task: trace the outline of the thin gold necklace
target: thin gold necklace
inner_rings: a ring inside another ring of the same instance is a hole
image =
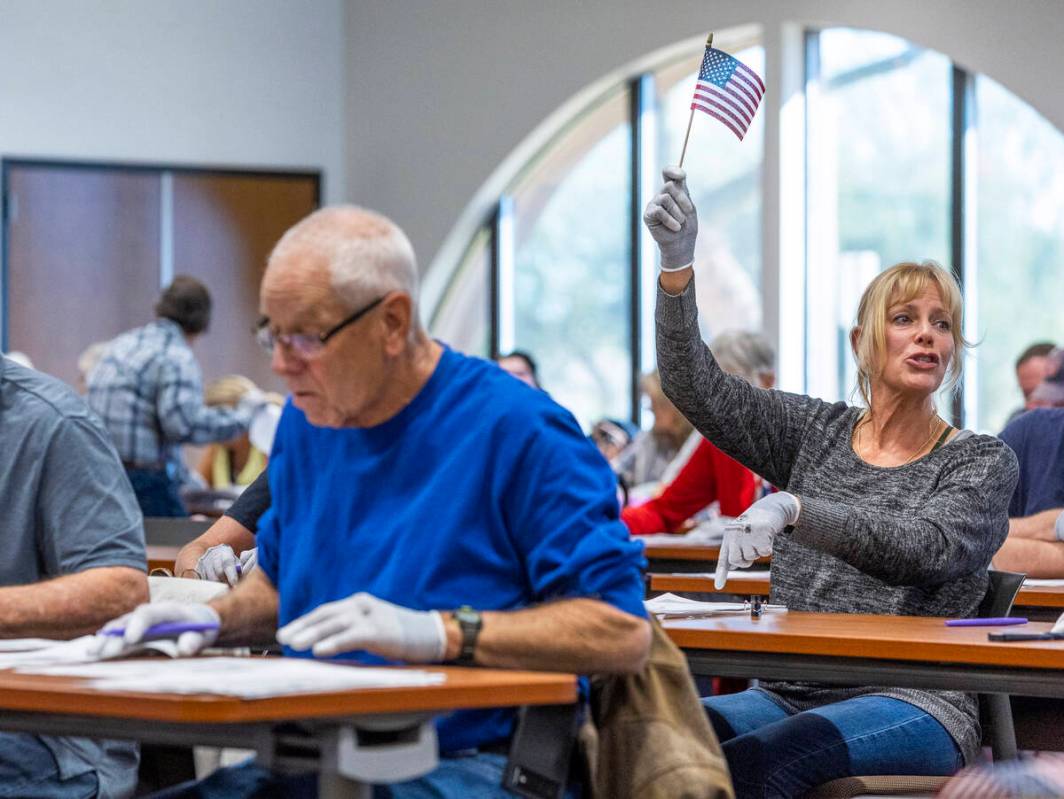
[[[942,421],[936,412],[932,415],[929,425],[929,434],[927,438],[913,454],[904,462],[899,466],[905,466],[912,462],[928,445],[933,439],[936,433],[939,432],[939,422]],[[863,429],[870,421],[870,414],[866,411],[855,427],[855,435],[857,446],[857,454],[864,460],[862,453],[864,448],[863,443]]]

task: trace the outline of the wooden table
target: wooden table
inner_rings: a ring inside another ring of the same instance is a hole
[[[683,592],[716,592],[713,577],[705,574],[649,574],[649,587],[651,591]],[[741,595],[755,595],[768,596],[770,584],[769,571],[752,571],[748,572],[731,573],[721,593]]]
[[[650,564],[650,571],[658,572],[675,571],[693,571],[704,572],[714,568],[720,552],[720,546],[696,545],[687,545],[676,543],[681,536],[663,536],[659,542],[658,536],[639,538],[643,541],[645,555]],[[759,558],[758,563],[766,564],[770,562],[770,558]]]
[[[445,683],[427,686],[374,688],[251,700],[211,695],[150,694],[99,690],[79,678],[42,676],[0,671],[0,729],[43,734],[125,739],[164,744],[225,746],[256,749],[264,766],[307,765],[307,747],[318,754],[321,797],[370,796],[357,774],[338,775],[337,768],[352,737],[351,728],[404,730],[431,727],[432,716],[458,709],[571,704],[577,700],[576,676],[553,673],[447,667],[431,667],[430,671],[446,673]],[[297,721],[306,732],[297,736],[289,725]],[[292,759],[293,745],[300,748],[300,757]]]
[[[166,569],[172,572],[180,547],[174,546],[147,545],[146,550],[149,573],[154,569]]]
[[[1007,694],[1064,698],[1064,641],[999,643],[987,641],[987,632],[1017,627],[946,627],[942,618],[767,611],[756,621],[746,614],[699,619],[680,619],[663,622],[671,639],[684,651],[694,674],[734,677],[808,681],[850,685],[877,685],[937,690],[958,690],[990,694],[994,711],[995,750],[1005,757],[1015,756],[1016,746]],[[1050,623],[1032,622],[1022,627],[1025,632],[1048,631]]]
[[[652,591],[689,592],[716,592],[712,576],[705,574],[650,574],[649,579],[649,587]],[[1020,588],[1014,603],[1014,607],[1033,608],[1064,608],[1064,586],[1029,586],[1025,585]],[[751,571],[747,572],[731,572],[722,593],[745,595],[768,595],[770,584],[768,571]]]
[[[1052,608],[1064,609],[1064,586],[1059,585],[1051,586],[1037,586],[1022,585],[1015,601],[1016,606]]]

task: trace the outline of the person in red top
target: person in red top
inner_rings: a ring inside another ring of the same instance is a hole
[[[620,516],[632,535],[680,531],[686,521],[715,501],[719,502],[721,516],[736,517],[748,508],[759,496],[764,485],[762,479],[719,450],[703,437],[674,478],[657,497],[645,503],[624,508]],[[725,371],[741,376],[756,386],[771,388],[775,382],[775,353],[763,336],[755,333],[735,331],[718,334],[711,346],[712,352]]]

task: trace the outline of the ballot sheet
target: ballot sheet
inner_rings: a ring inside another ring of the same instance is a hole
[[[254,658],[224,657],[198,657],[169,660],[145,658],[96,662],[22,666],[16,670],[21,673],[88,678],[92,687],[109,690],[151,693],[210,694],[253,699],[312,693],[326,693],[353,689],[422,686],[440,684],[446,680],[443,673],[423,670],[368,667],[284,657]]]

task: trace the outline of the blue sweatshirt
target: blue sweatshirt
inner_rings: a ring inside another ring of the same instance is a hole
[[[259,523],[259,564],[280,593],[279,624],[284,625],[320,605],[361,591],[414,610],[445,610],[468,604],[480,610],[510,610],[560,598],[593,597],[643,618],[642,546],[631,542],[618,516],[614,476],[569,412],[490,363],[445,349],[434,373],[408,406],[385,423],[371,428],[328,429],[311,426],[301,411],[289,404],[282,415],[268,469],[273,505]],[[441,752],[467,749],[507,738],[513,728],[512,710],[457,712],[439,722]],[[343,656],[366,663],[381,662],[363,651]]]

